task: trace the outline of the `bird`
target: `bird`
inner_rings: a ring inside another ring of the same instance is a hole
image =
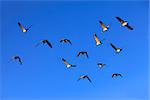
[[[92,82],[88,75],[83,75],[79,77],[77,81],[81,80],[82,79],[88,79],[88,80],[91,84]]]
[[[86,55],[87,59],[88,57],[88,53],[86,51],[82,51],[78,53],[77,57],[79,57],[81,55]]]
[[[103,29],[102,31],[104,32],[108,30],[109,29],[109,25],[107,26],[101,21],[99,21],[100,24]]]
[[[129,25],[127,21],[125,21],[119,17],[116,17],[116,18],[121,24],[121,25],[126,27],[131,30],[133,30],[133,28]]]
[[[36,46],[37,46],[42,43],[45,44],[46,44],[51,48],[52,48],[52,44],[47,40],[41,40],[40,43],[37,44]]]
[[[96,34],[95,32],[94,34],[94,38],[96,42],[96,46],[103,44],[102,43]]]
[[[76,67],[76,65],[69,64],[63,57],[62,60],[63,61],[67,68]]]
[[[31,24],[28,28],[24,28],[22,24],[19,22],[18,23],[19,27],[21,28],[22,32],[26,33],[32,26]]]
[[[71,41],[68,39],[62,39],[60,40],[61,44],[62,42],[66,43],[70,43],[72,45]]]
[[[96,64],[101,68],[104,68],[102,67],[106,66],[106,64],[100,63]]]
[[[123,50],[120,48],[115,47],[111,42],[110,44],[113,49],[115,49],[116,53],[119,53]]]
[[[18,61],[20,64],[21,66],[23,63],[20,57],[16,55],[17,56],[14,56],[10,59],[13,60],[18,60]]]
[[[117,73],[113,73],[115,74],[112,74],[112,78],[120,76],[121,78],[122,76],[122,75]]]

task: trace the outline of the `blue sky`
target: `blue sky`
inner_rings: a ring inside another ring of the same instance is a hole
[[[96,1],[92,2],[90,1],[80,2],[82,1],[75,2],[63,1],[65,2],[44,1],[46,2],[39,1],[21,2],[17,1],[9,2],[3,1],[1,4],[1,53],[2,57],[1,68],[1,96],[2,100],[84,100],[101,100],[99,99],[108,100],[148,100],[148,1],[125,1],[121,2],[117,1]],[[121,25],[114,17],[118,16],[128,21],[131,26],[135,29],[131,31]],[[51,50],[47,45],[35,46],[41,39],[48,39],[54,47]],[[93,36],[94,32],[97,34],[100,39],[107,39],[107,41],[103,41],[103,45],[96,47]],[[22,59],[24,63],[20,65],[16,62],[9,62],[10,56],[19,55]],[[23,34],[18,26],[17,22],[21,22],[26,27],[33,25],[27,33]],[[77,82],[78,76],[88,74],[93,81],[93,85],[88,82],[89,81],[83,80]],[[98,21],[98,20],[102,20],[105,24],[110,25],[110,29],[107,32],[103,33]],[[115,54],[113,49],[109,46],[110,41],[118,47],[123,48],[123,50],[119,55]],[[77,68],[67,69],[61,60],[62,57],[72,64],[77,65]],[[76,56],[79,51],[89,51],[89,59],[82,57],[77,58]],[[62,44],[58,41],[63,38],[71,39],[73,45],[66,44]],[[122,73],[123,78],[112,79],[111,77],[112,73]],[[97,65],[98,62],[106,63],[106,67],[104,69],[100,70]]]

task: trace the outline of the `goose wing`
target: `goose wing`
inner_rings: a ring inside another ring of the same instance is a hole
[[[88,58],[89,57],[87,52],[85,52],[85,54],[87,57]]]
[[[95,34],[94,33],[94,38],[96,42],[96,43],[100,43],[100,41],[97,35]]]
[[[66,66],[69,65],[69,64],[63,57],[62,60]]]
[[[18,57],[18,59],[20,63],[21,65],[22,63],[22,61],[20,57]]]
[[[26,30],[19,21],[18,24],[22,31],[25,32]]]
[[[87,78],[90,83],[92,82],[90,78],[87,76],[84,77]]]
[[[77,56],[78,58],[80,56],[81,52],[79,52]]]
[[[68,43],[72,44],[70,40],[66,40],[68,41]]]
[[[126,27],[131,30],[133,30],[133,28],[127,24]]]
[[[99,22],[102,27],[103,28],[107,28],[103,22],[101,21],[99,21]]]
[[[29,30],[32,26],[31,24],[26,30]]]
[[[52,45],[47,39],[46,42],[51,49],[52,47]]]
[[[110,44],[112,47],[113,48],[116,50],[118,49],[111,43]]]
[[[116,17],[116,18],[122,25],[125,21],[119,17]]]
[[[116,76],[116,74],[112,74],[112,78]]]
[[[122,77],[121,73],[120,75],[119,73],[118,76]]]

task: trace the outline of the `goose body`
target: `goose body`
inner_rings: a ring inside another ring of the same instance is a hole
[[[10,59],[12,60],[16,60],[22,65],[23,62],[22,61],[20,57],[18,56],[14,56]]]
[[[102,68],[107,64],[100,63],[96,64],[101,68]]]
[[[115,74],[112,74],[112,78],[116,77],[120,77],[118,76],[122,77],[122,75],[117,73],[113,73]]]
[[[62,60],[64,64],[65,64],[67,68],[76,67],[75,65],[72,65],[67,62],[63,57]]]
[[[96,42],[96,46],[103,44],[102,43],[96,34],[95,32],[94,37],[94,38]]]
[[[102,31],[104,32],[108,30],[109,28],[109,26],[107,26],[101,21],[99,21],[100,24],[103,30]]]
[[[129,25],[127,21],[125,21],[119,17],[116,17],[116,18],[121,24],[121,25],[126,27],[131,30],[133,30],[133,28]]]
[[[52,44],[47,40],[42,40],[35,46],[37,46],[42,43],[45,44],[46,44],[51,48],[52,48]]]
[[[61,39],[60,42],[63,43],[61,42],[68,43],[72,44],[70,40],[68,39]]]
[[[111,43],[110,42],[111,47],[117,52],[115,53],[119,53],[123,50],[120,48],[118,48]]]
[[[91,84],[92,82],[88,75],[83,75],[79,77],[78,80],[78,81],[82,79],[87,79]]]
[[[18,23],[18,24],[23,33],[25,33],[30,29],[32,25],[30,27],[26,28],[24,28],[22,24],[19,22]]]
[[[77,57],[81,56],[79,55],[85,55],[88,59],[88,53],[86,51],[82,51],[78,53]]]

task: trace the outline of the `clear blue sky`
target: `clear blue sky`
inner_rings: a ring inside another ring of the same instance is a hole
[[[82,1],[74,2],[54,2],[50,1],[44,2],[39,1],[37,2],[21,2],[15,1],[13,2],[1,2],[1,43],[2,51],[1,55],[2,59],[1,66],[1,88],[0,86],[2,100],[102,100],[148,100],[148,1],[125,1],[121,2],[115,1],[80,2]],[[133,32],[122,26],[114,17],[118,16],[128,21],[130,25],[134,27]],[[96,47],[93,35],[95,31],[100,39],[107,39],[108,41],[104,41],[103,45]],[[52,43],[53,47],[52,49],[45,45],[34,47],[41,39],[47,39]],[[105,33],[101,34],[101,28],[97,20],[101,20],[106,24],[110,25],[110,29]],[[77,82],[78,77],[83,74],[88,74],[94,82],[92,86],[88,81],[84,80]],[[22,66],[16,62],[9,62],[10,57],[14,55],[19,55],[24,62]],[[108,40],[124,50],[118,55],[115,54],[113,49],[109,46]],[[71,63],[77,65],[77,68],[67,69],[61,60],[62,56]],[[32,24],[33,26],[26,34],[22,33],[18,25],[18,21],[22,23],[26,28]],[[89,52],[89,59],[82,57],[76,58],[78,51],[82,51],[84,50]],[[61,38],[67,38],[71,40],[73,44],[72,46],[68,44],[60,44],[59,42]],[[124,78],[111,79],[111,73],[121,73]],[[104,69],[100,70],[97,65],[98,62],[102,62],[107,65]]]

